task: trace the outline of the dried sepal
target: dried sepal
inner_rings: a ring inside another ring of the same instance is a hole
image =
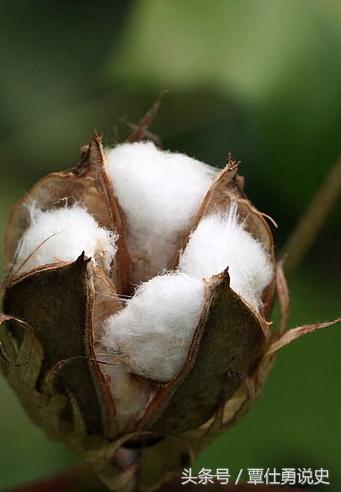
[[[9,366],[20,367],[29,361],[29,354],[27,354],[27,360],[22,360],[22,353],[19,361],[18,359],[20,345],[26,333],[30,328],[27,323],[11,315],[0,313],[0,333],[1,337],[0,340],[1,362],[5,371]],[[17,337],[19,341],[15,341]]]
[[[267,357],[268,356],[275,353],[279,350],[288,345],[294,341],[304,336],[312,333],[318,330],[322,329],[327,328],[341,322],[341,318],[328,322],[309,324],[297,327],[289,330],[280,336],[271,344],[266,353]]]
[[[31,327],[25,322],[13,316],[1,314],[0,317],[0,339],[2,349],[0,353],[0,367],[7,380],[18,396],[23,406],[26,410],[30,418],[39,426],[43,426],[48,435],[57,439],[62,439],[65,437],[63,432],[60,427],[60,418],[67,405],[67,398],[63,395],[55,394],[44,395],[37,390],[44,354],[42,346]]]
[[[47,392],[45,379],[48,375],[51,392],[56,391],[63,394],[70,392],[75,395],[88,433],[95,433],[109,438],[116,434],[113,401],[105,383],[102,379],[93,349],[92,320],[93,294],[89,288],[88,260],[82,255],[75,263],[59,266],[49,266],[17,279],[7,287],[4,298],[4,311],[25,320],[32,328],[36,338],[40,341],[44,353],[40,370],[37,390],[42,387]],[[73,414],[65,416],[72,420]]]
[[[132,143],[142,141],[147,139],[153,141],[161,149],[162,145],[160,138],[155,134],[150,131],[150,127],[158,114],[162,98],[169,91],[161,91],[154,103],[152,105],[140,121],[136,125],[126,121],[127,124],[132,131],[127,140],[127,142]]]
[[[169,480],[181,469],[191,463],[189,448],[185,440],[180,436],[169,436],[152,446],[144,448],[141,454],[137,475],[137,479],[141,492],[147,492],[157,490],[161,487],[161,485]]]
[[[276,279],[276,290],[278,298],[280,310],[280,322],[279,331],[282,335],[287,329],[289,317],[289,312],[290,300],[289,291],[284,271],[283,264],[283,259],[278,261],[276,265],[276,273],[275,271]]]
[[[197,225],[201,218],[211,213],[225,213],[228,209],[231,203],[235,201],[238,205],[238,214],[245,225],[246,230],[259,240],[263,246],[273,258],[274,253],[273,248],[273,237],[270,229],[267,223],[264,219],[264,215],[255,208],[253,204],[249,201],[240,187],[239,174],[238,176],[239,162],[229,159],[225,167],[216,177],[201,206],[195,219],[193,228]]]
[[[130,449],[129,443],[139,441],[146,442],[151,434],[148,432],[130,432],[110,442],[102,443],[91,448],[81,450],[82,457],[92,468],[105,486],[110,490],[124,492],[132,492],[138,484],[138,475],[141,464],[140,457],[146,450],[138,450]]]

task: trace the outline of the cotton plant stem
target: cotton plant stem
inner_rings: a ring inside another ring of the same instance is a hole
[[[335,205],[341,193],[341,155],[331,169],[327,177],[313,199],[310,205],[298,223],[284,248],[285,262],[285,270],[290,273],[297,268],[314,242],[325,221]]]

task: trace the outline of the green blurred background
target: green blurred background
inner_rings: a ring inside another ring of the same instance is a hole
[[[272,215],[281,226],[275,233],[278,250],[340,152],[341,104],[341,2],[337,0],[214,0],[197,0],[83,1],[1,0],[0,36],[1,78],[0,163],[0,220],[1,236],[11,206],[39,177],[51,171],[69,167],[77,162],[80,146],[87,143],[94,128],[104,133],[106,142],[113,143],[126,137],[128,130],[123,120],[138,121],[162,89],[169,89],[152,130],[160,136],[166,148],[183,151],[216,166],[222,166],[228,150],[243,161],[242,172],[247,178],[247,192],[259,208]],[[250,467],[323,467],[330,470],[332,486],[323,490],[341,491],[341,373],[340,364],[341,332],[338,326],[299,341],[281,353],[263,394],[247,418],[219,439],[199,458],[198,467],[229,467],[235,472]],[[1,378],[0,435],[0,489],[39,478],[63,469],[77,461],[73,453],[50,441],[29,422],[12,392]],[[292,303],[291,325],[330,319],[340,314],[340,208],[331,214],[318,240],[299,271],[290,280]]]

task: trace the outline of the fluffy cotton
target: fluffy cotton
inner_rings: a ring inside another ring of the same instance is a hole
[[[127,218],[128,232],[128,246],[135,265],[135,280],[146,280],[168,268],[170,262],[176,254],[180,233],[188,227],[190,220],[196,212],[202,200],[209,188],[216,173],[215,169],[183,154],[161,151],[151,142],[138,142],[131,144],[123,144],[107,151],[107,172],[124,213]]]
[[[120,430],[127,428],[129,424],[135,422],[141,414],[146,406],[150,398],[151,392],[150,384],[147,381],[137,380],[131,375],[120,365],[106,365],[102,367],[102,369],[110,379],[111,386],[115,404],[117,422]],[[104,358],[99,356],[99,360]]]
[[[93,217],[82,207],[78,205],[73,206],[45,211],[38,210],[32,207],[31,212],[31,224],[23,235],[17,250],[14,271],[21,274],[29,271],[36,267],[44,265],[63,261],[68,262],[75,261],[84,251],[87,257],[91,257],[94,261],[109,270],[117,250],[116,241],[119,236],[99,226]]]
[[[243,226],[238,220],[235,204],[226,215],[209,215],[202,219],[196,229],[192,234],[179,262],[179,270],[195,277],[200,278],[210,277],[223,271],[229,266],[230,284],[232,289],[257,310],[261,307],[261,296],[266,286],[270,283],[273,273],[271,262],[261,243],[245,230]]]
[[[119,353],[124,358],[129,369],[135,373],[153,379],[161,381],[168,381],[176,376],[186,358],[191,340],[200,318],[203,306],[204,296],[204,283],[200,280],[181,273],[175,273],[155,277],[151,280],[142,284],[125,308],[109,318],[104,325],[104,335],[102,343],[110,349]]]

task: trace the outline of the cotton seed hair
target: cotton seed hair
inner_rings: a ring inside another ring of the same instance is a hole
[[[38,209],[34,205],[29,208],[30,216],[30,224],[24,233],[19,243],[15,257],[14,270],[18,273],[26,273],[35,268],[54,263],[75,261],[83,252],[97,264],[102,264],[106,271],[110,271],[110,266],[114,260],[117,249],[117,233],[100,227],[84,207],[79,205],[43,211]]]

